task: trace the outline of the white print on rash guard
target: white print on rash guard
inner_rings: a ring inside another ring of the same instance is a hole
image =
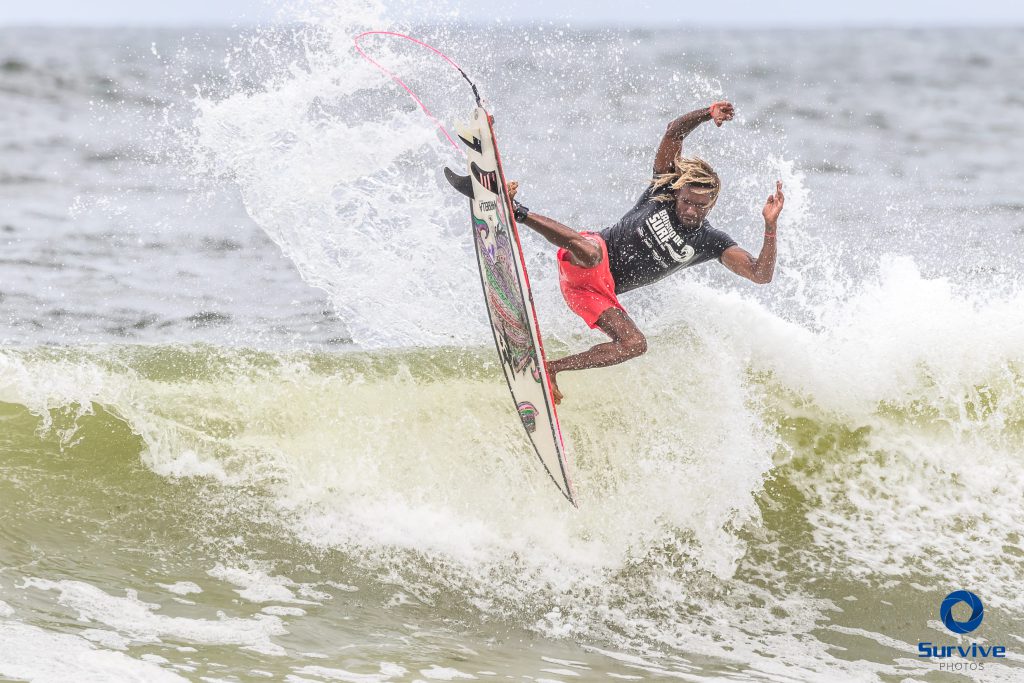
[[[641,234],[641,238],[647,246],[653,248],[651,236],[660,249],[668,253],[669,257],[677,263],[685,265],[695,256],[696,252],[692,246],[685,244],[682,238],[675,232],[667,209],[663,209],[646,219],[646,223],[649,235]],[[676,249],[682,250],[680,254]]]
[[[619,222],[600,232],[608,247],[609,268],[615,283],[616,295],[657,281],[682,268],[692,266],[714,258],[720,258],[723,251],[736,244],[727,234],[713,228],[706,219],[698,228],[686,229],[680,224],[672,203],[660,202],[653,199],[654,187],[648,186],[636,204]]]

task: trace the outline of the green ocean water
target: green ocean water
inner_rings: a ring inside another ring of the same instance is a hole
[[[731,463],[735,471],[755,461],[757,441],[713,442],[722,425],[704,425],[699,453],[678,446],[677,433],[650,449],[652,430],[699,430],[700,420],[682,426],[674,412],[645,409],[644,428],[614,442],[638,418],[621,405],[616,416],[586,394],[597,389],[583,376],[568,383],[564,416],[584,503],[578,513],[563,505],[511,422],[484,440],[472,439],[507,402],[486,348],[448,352],[298,354],[169,346],[3,351],[5,375],[26,380],[2,385],[2,542],[5,651],[38,660],[47,647],[66,647],[70,656],[41,668],[55,679],[77,667],[116,676],[104,653],[142,681],[150,664],[188,679],[311,676],[315,680],[487,677],[571,679],[766,676],[944,680],[934,663],[915,661],[917,641],[952,642],[936,619],[947,586],[968,585],[986,597],[985,640],[1013,645],[1021,624],[1014,591],[1024,551],[1012,529],[1019,463],[977,456],[971,464],[932,452],[933,444],[974,441],[1005,455],[1023,439],[1017,368],[972,389],[959,407],[974,418],[977,434],[968,440],[937,418],[954,408],[925,393],[903,403],[882,402],[860,419],[833,414],[768,370],[741,369],[745,400],[765,444],[745,510],[736,506],[742,471],[724,477],[720,468],[731,446],[756,446]],[[432,425],[449,411],[425,398],[453,395],[476,407],[446,421],[458,433],[449,441],[409,425]],[[656,352],[636,368],[606,371],[596,382],[623,391],[670,356]],[[1015,661],[985,665],[986,676],[1013,680]],[[370,425],[376,426],[371,470],[364,453]],[[699,348],[700,342],[686,335],[663,344]]]

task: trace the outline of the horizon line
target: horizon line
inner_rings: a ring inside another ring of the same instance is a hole
[[[784,24],[765,24],[761,22],[683,22],[670,26],[631,22],[610,22],[572,21],[545,18],[508,20],[500,18],[488,21],[471,19],[454,19],[419,22],[395,21],[385,25],[435,26],[458,25],[480,28],[492,26],[548,26],[575,29],[607,29],[665,31],[687,28],[699,29],[755,30],[874,29],[957,29],[996,28],[1007,30],[1024,30],[1024,21],[1010,22],[992,19],[968,23],[947,21],[921,22],[890,21],[824,22],[788,22]],[[212,29],[273,27],[293,26],[303,22],[259,21],[174,21],[152,22],[133,21],[115,22],[55,22],[44,21],[0,22],[0,29]]]

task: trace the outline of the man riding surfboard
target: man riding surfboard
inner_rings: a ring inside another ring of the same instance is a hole
[[[701,159],[684,157],[681,153],[683,139],[700,124],[712,120],[718,126],[734,118],[734,106],[725,100],[681,116],[670,123],[656,153],[652,179],[636,204],[618,223],[599,232],[577,231],[514,202],[516,221],[534,230],[560,249],[557,254],[561,290],[568,306],[592,328],[601,329],[611,340],[585,351],[547,363],[555,404],[563,399],[555,378],[559,372],[611,366],[646,353],[647,341],[618,299],[618,295],[655,282],[680,269],[715,258],[738,275],[761,285],[771,281],[775,269],[777,221],[784,204],[781,180],[776,183],[775,193],[768,198],[762,212],[765,223],[764,239],[759,255],[755,258],[724,233],[713,228],[707,218],[718,197],[721,181],[711,166]],[[513,200],[519,184],[510,181],[507,188]]]

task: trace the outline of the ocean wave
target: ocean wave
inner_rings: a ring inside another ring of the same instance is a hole
[[[984,583],[990,604],[1010,614],[1024,612],[1015,587],[1024,552],[1015,530],[1024,524],[1018,493],[1024,485],[1024,379],[1018,353],[1024,334],[1017,298],[971,302],[944,283],[926,280],[898,259],[870,286],[832,313],[832,327],[815,332],[773,316],[759,304],[697,286],[689,293],[703,303],[650,337],[651,352],[642,359],[615,368],[563,376],[567,399],[561,410],[583,504],[578,512],[564,505],[529,453],[488,347],[437,347],[402,351],[296,354],[196,346],[3,350],[0,401],[35,417],[28,431],[89,440],[91,421],[117,419],[133,434],[120,450],[164,478],[201,478],[230,489],[259,491],[276,511],[282,532],[312,548],[340,551],[369,577],[382,572],[422,598],[512,621],[550,635],[643,650],[658,646],[731,661],[719,638],[752,657],[773,638],[761,625],[764,589],[789,601],[779,618],[797,633],[834,608],[841,595],[821,596],[807,582],[822,575],[854,599],[870,587]],[[836,666],[822,646],[800,666]]]

